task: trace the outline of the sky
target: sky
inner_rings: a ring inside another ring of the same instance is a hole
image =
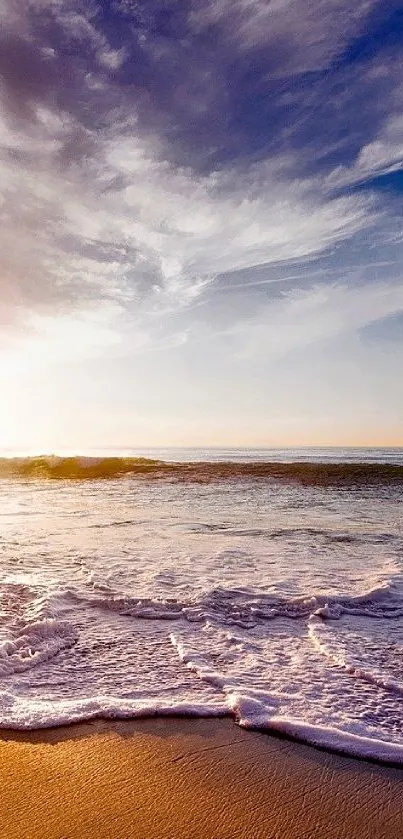
[[[0,449],[47,451],[167,446],[403,445],[403,10],[398,0],[2,0],[0,7]]]

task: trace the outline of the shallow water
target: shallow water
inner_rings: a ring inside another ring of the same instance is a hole
[[[0,592],[0,723],[1,727],[34,728],[99,716],[131,716],[154,713],[231,714],[244,726],[280,730],[310,742],[403,763],[403,539],[401,486],[320,487],[246,477],[205,483],[127,478],[119,480],[84,481],[0,481],[0,558],[2,573]]]

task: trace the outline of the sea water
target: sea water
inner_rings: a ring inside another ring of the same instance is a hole
[[[0,727],[32,729],[99,717],[133,717],[157,714],[230,715],[243,727],[274,730],[315,744],[361,756],[403,763],[403,483],[319,485],[245,473],[231,477],[199,481],[167,475],[149,480],[147,476],[94,480],[0,480]],[[403,464],[403,451],[391,450],[214,451],[146,453],[172,461],[281,461]]]

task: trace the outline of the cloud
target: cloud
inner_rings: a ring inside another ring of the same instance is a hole
[[[316,285],[297,290],[290,290],[274,300],[266,302],[255,315],[247,320],[239,320],[222,332],[223,337],[229,340],[232,351],[241,357],[254,358],[268,362],[313,344],[327,343],[342,335],[346,336],[356,333],[378,321],[393,316],[403,314],[403,283],[367,283],[363,282],[354,287],[346,284]]]
[[[195,31],[203,31],[214,24],[223,26],[226,36],[246,50],[258,45],[271,45],[275,56],[283,59],[273,68],[276,75],[316,71],[326,69],[335,58],[342,53],[348,43],[364,31],[371,13],[377,6],[377,0],[360,0],[354,4],[347,0],[275,0],[268,3],[263,0],[211,0],[201,6],[193,7],[189,21]]]
[[[349,167],[338,167],[328,176],[327,183],[330,188],[346,187],[364,183],[380,176],[399,171],[403,169],[403,116],[399,113],[391,116],[387,119],[376,137],[362,147],[353,166]]]
[[[378,19],[380,2],[368,0],[353,4],[348,0],[277,0],[271,3],[219,0],[201,5],[189,1],[172,6],[164,2],[103,4],[76,0],[43,0],[41,4],[8,0],[1,7],[0,92],[0,281],[3,323],[28,324],[32,313],[39,318],[72,317],[91,318],[93,312],[110,319],[112,329],[126,333],[129,324],[141,336],[155,321],[208,299],[222,274],[231,285],[231,273],[292,262],[294,269],[379,225],[386,210],[374,195],[344,192],[345,185],[398,162],[401,125],[395,113],[398,79],[380,71],[380,57],[351,68],[348,88],[344,52]],[[367,91],[385,91],[381,106]],[[368,97],[365,119],[356,104]],[[355,136],[348,149],[342,136]],[[297,315],[292,298],[283,301]]]
[[[71,137],[80,132],[80,124],[67,113],[32,105],[35,120],[19,131],[5,118],[0,132],[2,197],[1,216],[2,305],[20,317],[32,307],[51,314],[71,308],[85,309],[112,299],[123,307],[149,305],[150,297],[157,308],[190,304],[218,274],[264,263],[306,257],[324,250],[374,222],[376,215],[370,199],[357,196],[326,200],[315,188],[315,181],[294,181],[287,176],[287,162],[279,158],[253,168],[243,177],[230,169],[202,177],[185,168],[176,168],[159,157],[158,137],[146,142],[134,134],[126,119],[98,130],[86,130],[87,150],[66,166],[64,150]]]

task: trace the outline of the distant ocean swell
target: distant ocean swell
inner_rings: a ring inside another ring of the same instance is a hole
[[[283,482],[290,481],[297,482],[303,485],[333,486],[370,485],[403,485],[403,465],[365,461],[359,462],[330,463],[326,462],[268,462],[260,461],[238,462],[230,461],[170,462],[145,458],[108,457],[103,458],[81,457],[45,457],[0,458],[0,478],[71,480],[88,480],[117,479],[125,476],[154,479],[167,479],[186,482],[206,483],[217,481],[248,479],[270,479]]]

